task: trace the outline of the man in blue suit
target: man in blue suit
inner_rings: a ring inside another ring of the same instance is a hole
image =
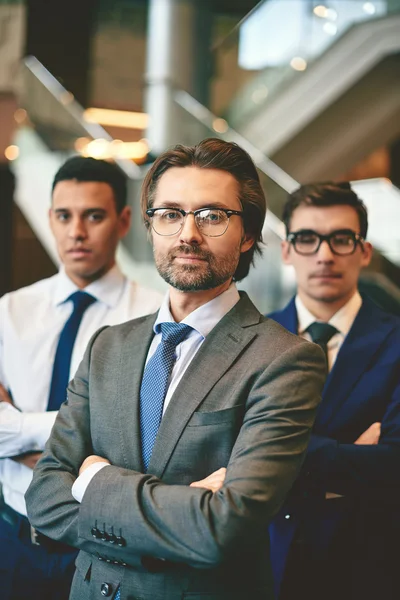
[[[270,316],[290,331],[320,344],[326,353],[329,371],[308,452],[302,471],[286,504],[270,526],[271,549],[278,600],[332,600],[391,600],[399,597],[397,567],[400,502],[399,486],[400,464],[400,319],[381,310],[370,299],[360,296],[357,286],[360,270],[370,263],[372,251],[371,245],[365,241],[368,223],[366,208],[347,183],[303,185],[288,198],[283,215],[288,237],[282,244],[283,261],[295,268],[298,289],[297,294],[286,307]]]

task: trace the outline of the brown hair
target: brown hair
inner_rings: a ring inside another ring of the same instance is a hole
[[[289,195],[288,199],[283,209],[282,219],[285,225],[287,235],[290,231],[290,223],[294,210],[301,205],[308,205],[321,207],[325,207],[337,205],[345,205],[353,207],[356,211],[358,215],[360,224],[360,235],[365,239],[367,234],[368,224],[368,220],[367,209],[363,202],[352,189],[348,182],[341,182],[337,183],[329,181],[329,182],[309,184],[302,185],[296,191]]]
[[[146,227],[150,226],[149,220],[146,214],[146,210],[152,207],[156,193],[158,181],[167,170],[174,167],[186,167],[191,166],[204,169],[216,169],[230,173],[238,181],[239,191],[239,200],[242,205],[244,229],[247,236],[253,237],[255,241],[252,247],[246,252],[242,253],[234,276],[236,282],[242,279],[248,274],[250,266],[253,262],[255,253],[261,254],[262,230],[266,212],[266,201],[255,165],[247,152],[236,144],[228,142],[215,138],[208,138],[194,146],[177,145],[160,155],[149,170],[143,182],[141,197],[141,206],[142,214]]]

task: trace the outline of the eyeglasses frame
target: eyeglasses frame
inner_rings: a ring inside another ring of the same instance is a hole
[[[311,256],[317,254],[323,242],[326,241],[332,253],[338,256],[349,256],[355,253],[358,243],[363,251],[363,244],[365,240],[361,235],[349,229],[344,229],[336,230],[327,235],[323,235],[313,230],[302,229],[296,232],[289,232],[286,239],[293,247],[295,252],[303,256]],[[350,234],[354,242],[354,248],[350,253],[341,254],[334,250],[331,245],[331,238],[338,234]],[[299,252],[296,248],[296,240],[299,234],[312,234],[318,237],[319,241],[318,245],[314,251],[309,253]]]
[[[179,212],[183,217],[183,219],[180,228],[175,232],[171,234],[161,234],[155,230],[155,229],[151,221],[151,226],[154,232],[158,235],[165,237],[170,237],[174,235],[178,235],[182,230],[184,226],[187,215],[193,214],[195,220],[196,226],[197,228],[196,215],[200,213],[207,210],[218,210],[224,212],[228,218],[226,229],[220,234],[216,235],[209,235],[205,233],[199,227],[199,231],[207,237],[220,237],[225,234],[228,229],[230,221],[231,216],[235,215],[243,217],[244,212],[231,209],[227,209],[218,207],[206,207],[198,209],[194,211],[186,211],[183,209],[176,207],[158,207],[154,208],[146,209],[146,214],[149,218],[153,217],[155,212],[159,210],[171,210]]]

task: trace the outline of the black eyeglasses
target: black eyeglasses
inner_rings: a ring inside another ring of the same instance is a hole
[[[161,207],[159,208],[153,208],[146,210],[146,214],[151,220],[151,225],[156,234],[163,236],[170,236],[178,234],[183,228],[185,221],[187,215],[192,214],[194,217],[196,225],[201,233],[208,237],[218,237],[223,235],[227,230],[229,225],[230,217],[234,215],[243,216],[243,212],[234,210],[219,208],[203,208],[193,211],[188,211],[178,208],[167,208]]]
[[[322,235],[312,230],[300,230],[296,232],[290,232],[287,236],[287,240],[292,244],[295,251],[301,255],[312,255],[318,252],[322,242],[326,241],[333,254],[341,256],[354,254],[358,243],[362,247],[364,239],[361,235],[351,230],[344,229],[334,231],[327,235]]]

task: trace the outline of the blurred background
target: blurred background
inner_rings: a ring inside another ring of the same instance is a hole
[[[261,312],[281,307],[294,290],[292,268],[280,265],[280,244],[284,231],[279,215],[287,194],[303,182],[347,179],[368,206],[370,217],[369,239],[375,247],[375,257],[359,286],[389,311],[400,312],[400,0],[262,0],[0,0],[0,295],[56,273],[58,260],[47,222],[51,183],[58,166],[74,153],[115,161],[129,178],[129,195],[134,217],[132,230],[119,249],[120,268],[135,280],[160,289],[165,285],[156,273],[139,210],[140,187],[146,170],[158,154],[174,143],[193,144],[206,137],[215,136],[240,143],[256,161],[270,208],[264,229],[265,251],[248,278],[238,286],[248,291]]]

